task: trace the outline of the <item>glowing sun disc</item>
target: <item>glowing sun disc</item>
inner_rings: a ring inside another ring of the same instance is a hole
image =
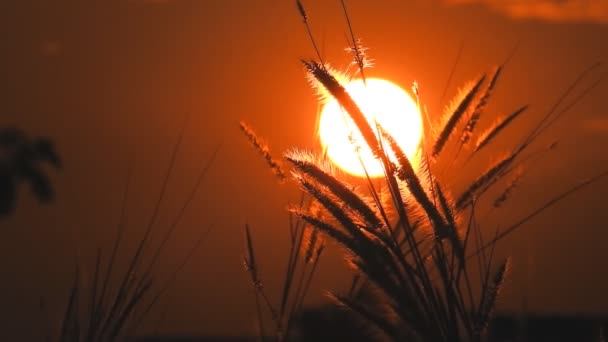
[[[406,91],[388,80],[369,78],[365,83],[361,80],[355,80],[344,86],[346,90],[361,109],[370,124],[375,128],[374,119],[392,136],[410,159],[415,155],[422,135],[422,122],[420,113],[415,101]],[[375,158],[350,117],[340,106],[336,100],[332,98],[325,105],[322,110],[319,125],[319,133],[322,144],[326,150],[328,158],[336,165],[347,173],[357,176],[365,176],[365,172],[361,164],[359,156],[365,165],[365,169],[371,177],[378,177],[384,175],[381,163]]]

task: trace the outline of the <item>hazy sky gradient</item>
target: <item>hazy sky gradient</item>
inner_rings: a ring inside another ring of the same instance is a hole
[[[482,4],[490,8],[514,18],[525,19],[531,19],[561,22],[589,22],[604,23],[608,22],[608,3],[604,0],[445,0],[447,3],[459,5],[468,4]]]
[[[91,276],[96,247],[103,246],[106,257],[116,229],[129,161],[133,159],[134,178],[128,203],[128,242],[132,249],[150,215],[178,132],[189,114],[185,135],[154,238],[156,244],[192,187],[199,172],[217,144],[222,144],[220,155],[180,227],[158,270],[162,277],[175,266],[202,229],[214,222],[213,230],[205,244],[186,267],[167,298],[169,310],[162,332],[225,334],[251,333],[255,328],[253,293],[242,265],[244,223],[251,224],[265,281],[270,293],[278,289],[288,240],[286,206],[299,198],[294,187],[277,185],[269,171],[238,131],[238,120],[246,120],[267,140],[278,158],[287,148],[312,146],[316,101],[299,60],[315,56],[292,0],[223,0],[127,1],[25,0],[0,3],[0,22],[1,124],[16,125],[32,135],[51,136],[66,164],[61,172],[50,171],[57,190],[57,200],[49,206],[38,205],[25,188],[20,191],[18,209],[13,218],[0,223],[0,268],[5,276],[0,287],[0,339],[9,340],[11,336],[41,336],[40,328],[49,320],[56,330],[62,314],[77,255],[86,276]],[[419,82],[423,101],[435,118],[443,107],[438,102],[461,42],[465,47],[447,96],[455,95],[457,87],[504,60],[518,42],[518,50],[506,68],[488,112],[504,114],[528,102],[530,113],[514,124],[504,141],[472,167],[482,168],[508,147],[552,105],[561,92],[589,65],[608,58],[606,7],[575,20],[544,20],[535,7],[529,7],[531,15],[504,16],[515,8],[496,5],[499,1],[479,1],[478,5],[452,6],[443,1],[352,1],[348,2],[355,30],[377,65],[367,75],[387,78],[409,89],[413,81]],[[608,181],[603,181],[563,202],[503,242],[499,252],[514,255],[513,271],[499,308],[514,310],[520,308],[524,291],[531,310],[562,312],[607,312],[605,262]],[[560,139],[559,149],[534,167],[523,180],[521,191],[514,195],[510,212],[498,212],[491,225],[514,220],[575,182],[608,168],[608,128],[606,98],[608,87],[606,81],[540,140],[538,146]],[[345,24],[338,1],[304,1],[324,58],[340,69],[349,65]],[[323,261],[310,298],[318,304],[323,289],[342,289],[348,284],[347,271],[335,250]],[[38,310],[39,296],[47,297],[48,318]]]

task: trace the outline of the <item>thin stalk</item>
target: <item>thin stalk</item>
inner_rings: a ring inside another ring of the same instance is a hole
[[[118,312],[125,299],[126,289],[131,281],[133,281],[131,276],[134,272],[139,262],[145,246],[152,232],[152,228],[156,221],[162,201],[165,196],[169,181],[175,165],[178,151],[182,143],[189,118],[188,114],[185,119],[178,137],[178,140],[174,146],[170,159],[169,165],[164,177],[159,196],[154,207],[154,209],[147,226],[143,237],[140,242],[124,276],[119,287],[118,293],[108,314],[110,318],[118,314]],[[99,336],[101,338],[104,336],[108,328],[109,320],[106,320],[101,329]]]
[[[308,20],[308,16],[302,3],[300,0],[296,0],[296,4],[300,15],[302,19],[308,35],[309,39],[312,44],[316,54],[323,68],[325,68],[325,64],[322,57],[319,49],[314,38],[314,36],[310,27]]]
[[[467,257],[467,259],[475,256],[487,249],[497,242],[513,232],[545,210],[549,208],[575,193],[590,185],[595,183],[608,175],[608,170],[594,176],[574,186],[549,200],[535,210],[533,211],[505,229],[497,236],[493,239],[479,248]]]
[[[359,70],[361,77],[363,81],[364,85],[366,85],[366,78],[364,72],[364,57],[362,53],[361,48],[357,42],[356,37],[354,33],[348,12],[345,1],[341,0],[341,8],[342,6],[344,16],[346,20],[349,31],[349,33],[351,40],[354,58]]]
[[[171,274],[160,289],[156,293],[152,299],[139,316],[135,322],[129,330],[132,331],[138,327],[153,307],[158,301],[162,295],[168,291],[175,281],[183,269],[192,258],[195,252],[201,247],[203,243],[206,239],[211,231],[211,227],[204,231],[194,244],[189,250],[178,266]],[[149,276],[144,284],[146,284],[153,279]],[[143,288],[142,287],[137,289],[142,292]]]
[[[198,191],[209,170],[215,161],[221,146],[221,144],[215,147],[215,149],[198,176],[194,186],[191,190],[186,200],[183,204],[172,222],[161,243],[155,252],[145,272],[144,272],[138,287],[143,285],[144,279],[149,277],[157,261],[165,247],[184,215],[187,209],[190,205]]]
[[[461,57],[464,47],[464,41],[461,41],[459,45],[455,60],[451,67],[450,72],[446,81],[441,97],[440,96],[439,106],[444,103],[445,97],[447,94],[447,92],[452,80],[458,65],[461,59]]]
[[[97,310],[101,310],[103,307],[105,302],[105,298],[117,255],[118,249],[122,241],[126,227],[127,201],[132,178],[132,173],[134,161],[134,156],[132,156],[129,163],[123,195],[120,216],[117,231],[117,236],[113,244],[109,264],[104,277],[101,291],[97,305]],[[96,333],[100,323],[104,320],[104,313],[97,311],[95,324],[92,325],[89,331],[89,335],[88,340],[94,340],[95,333]]]

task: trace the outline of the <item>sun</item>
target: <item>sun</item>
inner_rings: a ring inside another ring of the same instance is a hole
[[[345,85],[346,90],[361,109],[370,124],[375,127],[374,121],[379,123],[387,132],[393,136],[399,145],[410,159],[415,155],[422,136],[422,121],[419,109],[415,101],[408,93],[397,85],[384,79],[368,78],[365,83],[361,80],[355,80]],[[366,169],[370,177],[378,177],[384,174],[381,163],[375,158],[352,120],[333,97],[324,106],[322,110],[319,125],[319,133],[322,145],[329,159],[336,165],[347,173],[364,178]],[[361,160],[365,166],[365,171],[361,164]]]

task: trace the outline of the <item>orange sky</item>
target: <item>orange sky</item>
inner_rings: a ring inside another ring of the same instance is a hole
[[[0,6],[0,69],[2,114],[0,124],[13,124],[33,135],[51,136],[64,160],[64,170],[52,176],[58,192],[54,204],[41,206],[22,188],[17,213],[10,219],[1,223],[0,268],[5,275],[0,286],[0,336],[34,336],[43,319],[38,309],[39,296],[47,297],[51,323],[59,324],[76,254],[85,265],[93,265],[94,248],[100,245],[107,249],[115,231],[129,158],[135,154],[133,190],[128,206],[129,241],[133,244],[152,210],[171,151],[186,115],[191,116],[157,228],[165,228],[194,184],[197,173],[218,143],[222,144],[220,155],[180,228],[159,271],[162,276],[175,265],[203,226],[215,222],[210,238],[185,269],[171,292],[168,317],[161,330],[168,332],[220,334],[250,333],[254,328],[253,295],[241,262],[243,245],[242,228],[246,221],[251,225],[269,292],[277,289],[287,246],[286,205],[297,198],[297,192],[288,186],[279,186],[238,130],[238,121],[244,119],[268,140],[277,157],[287,148],[311,146],[317,103],[299,60],[314,55],[292,0],[59,1],[29,0],[4,2]],[[502,61],[519,41],[519,49],[507,67],[490,109],[496,112],[511,110],[529,102],[531,113],[511,128],[512,138],[541,116],[582,69],[599,60],[608,60],[608,16],[602,0],[591,11],[576,7],[577,1],[563,2],[563,8],[551,7],[550,2],[512,1],[508,7],[497,1],[352,1],[348,2],[354,27],[376,65],[368,75],[386,78],[407,88],[416,80],[420,84],[423,100],[434,114],[441,109],[438,102],[461,41],[465,47],[448,94],[454,94],[458,86]],[[540,311],[608,312],[608,279],[602,276],[608,252],[602,252],[606,239],[608,181],[604,181],[547,211],[543,216],[504,241],[500,253],[514,255],[513,271],[500,308],[519,309],[523,292],[527,292],[529,308]],[[525,185],[534,187],[513,197],[513,211],[492,222],[515,218],[574,182],[608,168],[608,116],[606,102],[608,87],[605,81],[541,140],[547,143],[559,137],[561,147],[525,178]],[[345,52],[347,31],[338,1],[304,0],[323,56],[339,69],[351,61]],[[338,254],[334,251],[323,261],[311,297],[318,303],[322,288],[343,289],[349,279]]]

